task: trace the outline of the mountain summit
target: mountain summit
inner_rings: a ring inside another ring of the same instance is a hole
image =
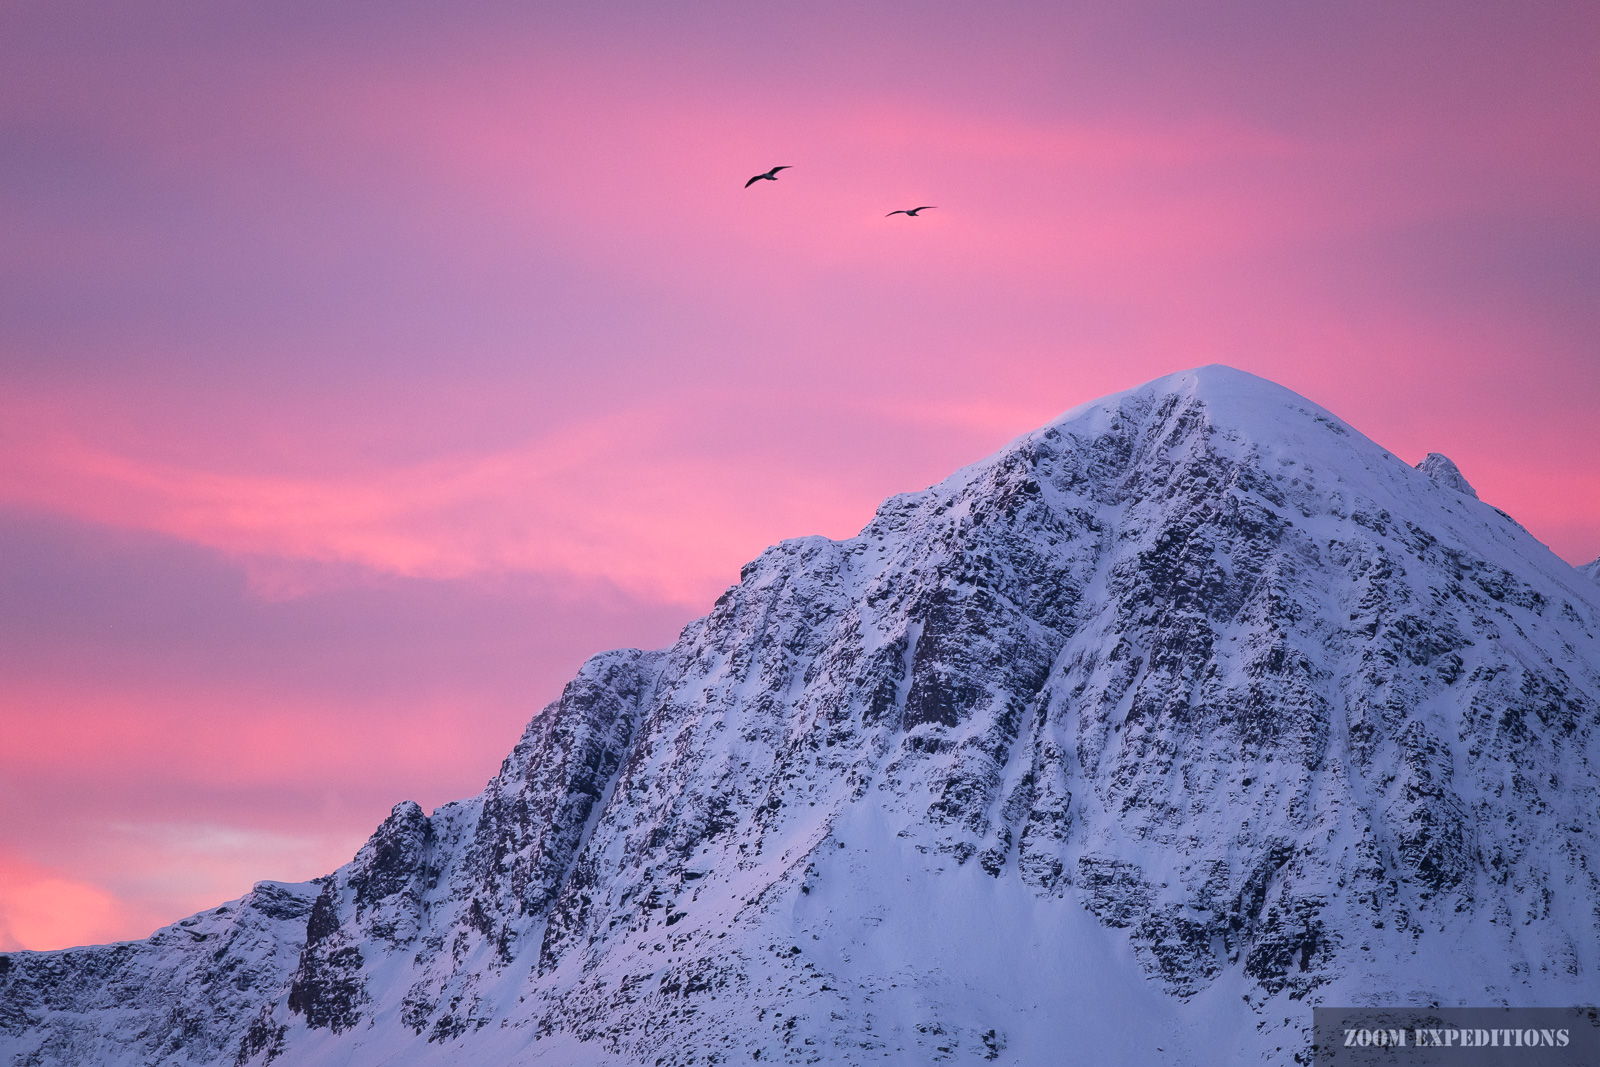
[[[1314,404],[1261,378],[1213,365],[1084,405],[926,490],[890,498],[854,539],[795,538],[766,550],[671,649],[600,654],[537,716],[483,794],[432,813],[401,803],[348,865],[306,886],[273,884],[132,944],[0,957],[0,1052],[18,1064],[568,1064],[1058,1062],[1063,1047],[1103,1064],[1279,1064],[1307,1056],[1310,1004],[1567,1004],[1593,1001],[1600,984],[1596,809],[1600,806],[1600,588],[1475,494],[1443,456],[1413,468]]]

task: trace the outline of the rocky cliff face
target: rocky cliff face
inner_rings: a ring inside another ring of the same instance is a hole
[[[928,490],[889,499],[855,539],[798,538],[767,550],[670,650],[599,655],[537,718],[484,793],[431,814],[401,803],[349,865],[307,887],[273,887],[132,945],[0,957],[0,1051],[17,1063],[446,1063],[458,1054],[524,1063],[1053,1063],[1065,1043],[1105,1063],[1280,1063],[1304,1055],[1311,1003],[1582,1003],[1600,994],[1600,881],[1593,814],[1600,802],[1600,592],[1503,514],[1480,501],[1452,463],[1435,454],[1414,470],[1310,402],[1250,375],[1210,366],[1084,406]]]

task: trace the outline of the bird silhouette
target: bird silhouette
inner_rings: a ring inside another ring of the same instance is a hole
[[[758,180],[764,180],[773,181],[777,180],[777,172],[786,169],[791,169],[789,165],[781,165],[773,167],[765,173],[758,174],[752,177],[746,182],[744,187],[747,188]]]
[[[926,205],[910,209],[902,209],[890,212],[885,217],[891,216],[894,214],[905,214],[910,217],[917,217],[919,212],[936,207],[932,205]]]

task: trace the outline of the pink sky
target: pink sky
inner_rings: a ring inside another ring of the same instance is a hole
[[[1445,451],[1480,491],[1574,563],[1600,555],[1600,138],[1600,8],[1574,3],[882,4],[389,2],[232,4],[18,0],[0,14],[0,792],[0,950],[131,938],[269,878],[304,879],[337,867],[399,799],[434,805],[480,790],[529,718],[590,653],[614,646],[668,644],[768,542],[803,534],[851,535],[886,494],[924,486],[1079,402],[1188,366],[1221,361],[1273,378],[1332,409],[1408,460]],[[794,165],[775,183],[741,184],[777,162]],[[884,212],[935,203],[917,220]]]

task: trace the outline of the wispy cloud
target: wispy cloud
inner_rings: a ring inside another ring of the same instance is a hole
[[[859,523],[867,514],[833,484],[795,472],[768,470],[753,482],[747,459],[739,454],[699,455],[672,449],[665,412],[635,411],[610,415],[507,450],[377,470],[364,477],[271,476],[190,467],[118,453],[60,428],[24,429],[24,419],[14,417],[3,443],[7,460],[0,474],[0,501],[110,525],[153,530],[241,556],[351,564],[410,577],[457,578],[483,573],[530,572],[610,581],[641,595],[683,603],[699,603],[735,578],[738,562],[757,553],[787,521],[793,531],[809,531],[818,520],[855,511]],[[253,568],[265,590],[289,575],[267,562]]]

